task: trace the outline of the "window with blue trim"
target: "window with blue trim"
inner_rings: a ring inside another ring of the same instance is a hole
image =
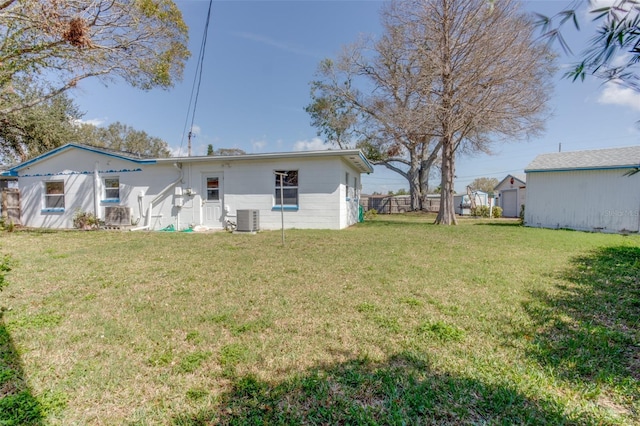
[[[104,197],[103,201],[110,202],[119,202],[120,197],[119,188],[119,177],[113,177],[109,178],[104,178]]]
[[[45,181],[44,206],[45,210],[55,211],[64,210],[65,206],[64,191],[64,181]]]
[[[275,170],[275,206],[292,207],[297,207],[299,202],[298,197],[298,170]]]

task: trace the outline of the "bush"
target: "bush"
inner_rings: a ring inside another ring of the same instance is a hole
[[[378,213],[376,209],[368,209],[364,214],[365,221],[366,220],[371,219],[376,217]]]
[[[77,210],[74,215],[73,220],[73,226],[78,229],[86,230],[97,229],[99,225],[99,221],[97,217],[92,213],[86,212],[81,210]]]
[[[489,207],[487,206],[481,205],[483,206],[477,206],[473,208],[472,208],[470,212],[472,216],[487,218],[489,217]]]
[[[498,206],[494,206],[492,212],[492,217],[494,218],[498,218],[502,217],[503,210],[502,208]]]
[[[521,207],[519,215],[519,223],[522,225],[524,225],[525,211],[525,207],[524,203]]]

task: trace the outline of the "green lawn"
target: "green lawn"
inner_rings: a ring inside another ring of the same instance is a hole
[[[0,300],[0,425],[89,424],[101,425],[326,424],[640,424],[640,237],[522,228],[514,222],[465,220],[457,227],[432,226],[433,216],[381,216],[343,231],[288,230],[282,247],[280,231],[246,235],[222,233],[20,232],[0,234],[0,253],[10,253],[15,262]]]

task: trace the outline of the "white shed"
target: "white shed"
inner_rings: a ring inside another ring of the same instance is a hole
[[[283,210],[285,228],[343,229],[358,221],[361,174],[373,172],[373,167],[359,150],[339,150],[196,157],[144,158],[124,153],[77,144],[68,144],[9,169],[9,174],[17,177],[21,194],[21,210],[22,224],[30,227],[73,228],[73,215],[79,210],[94,214],[105,221],[157,230],[172,225],[179,230],[199,226],[210,229],[222,229],[227,220],[235,221],[238,211],[250,212],[259,220],[259,229],[280,229]],[[285,173],[284,179],[280,181],[279,174]]]
[[[509,174],[497,185],[495,186],[494,191],[498,198],[498,204],[502,209],[502,216],[512,218],[519,217],[522,207],[525,203],[526,199],[526,174]]]
[[[556,153],[539,155],[526,167],[527,185],[525,216],[525,225],[534,227],[559,228],[616,233],[636,232],[640,231],[640,174],[629,176],[624,174],[640,166],[640,145],[632,147]]]

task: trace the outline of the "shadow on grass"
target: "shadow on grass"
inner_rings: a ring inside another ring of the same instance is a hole
[[[4,322],[3,313],[0,311],[0,425],[6,426],[31,425],[42,425],[44,418],[39,402],[32,394],[25,380],[21,361],[14,346],[13,342]]]
[[[491,222],[480,222],[473,224],[476,225],[482,226],[505,227],[522,227],[521,223],[516,219],[485,219],[487,220],[491,220]]]
[[[532,355],[543,365],[550,368],[560,378],[596,389],[600,386],[609,386],[619,394],[634,401],[640,401],[640,334],[638,328],[640,317],[640,247],[617,246],[601,248],[571,260],[571,266],[561,276],[568,284],[559,288],[557,293],[536,293],[534,302],[528,304],[526,308],[538,331],[532,342]]]
[[[216,424],[380,424],[396,425],[403,424],[565,424],[569,422],[563,413],[563,407],[550,400],[528,398],[507,384],[499,385],[487,384],[475,379],[444,374],[433,370],[429,361],[411,353],[404,353],[395,356],[382,363],[365,360],[354,360],[335,365],[319,367],[280,383],[269,383],[252,376],[238,377],[233,380],[231,390],[221,396],[215,408],[181,414],[172,419],[174,425],[189,426]],[[587,418],[574,419],[581,424],[596,423]]]

